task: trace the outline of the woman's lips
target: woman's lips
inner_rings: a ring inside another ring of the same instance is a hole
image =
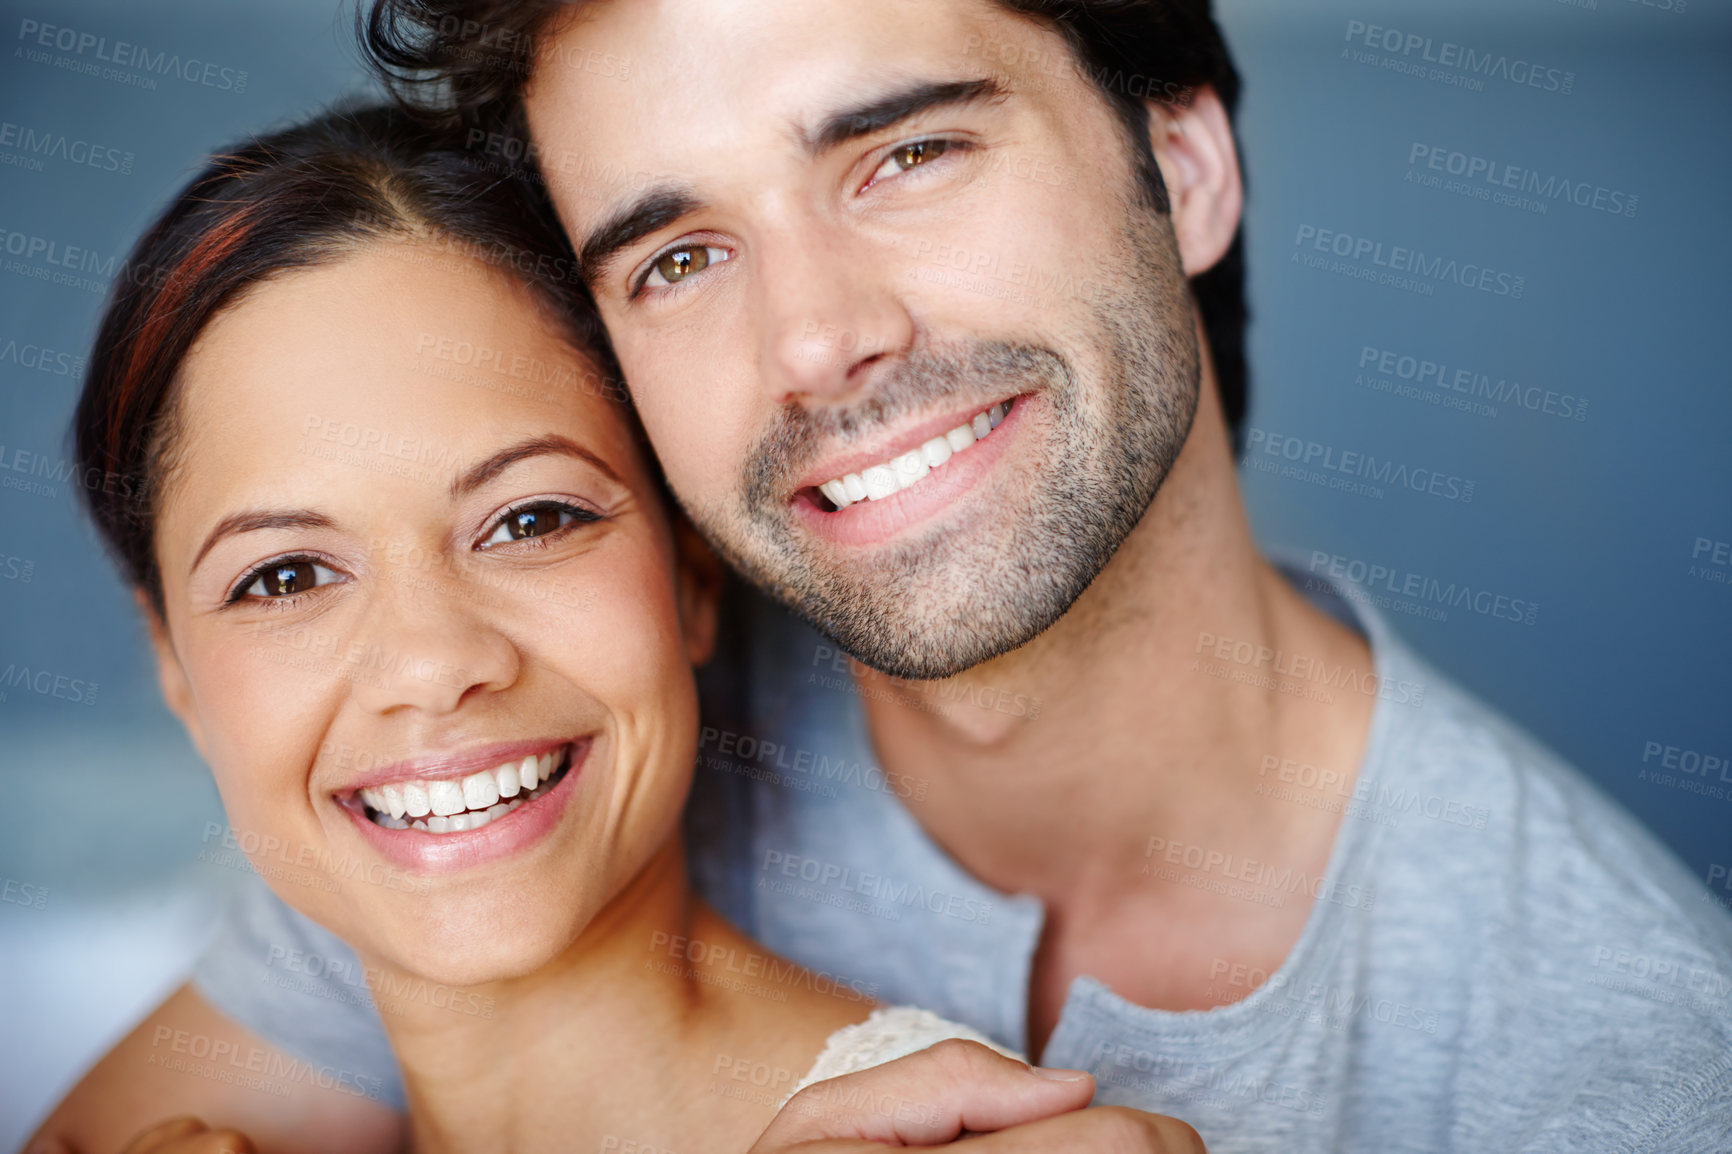
[[[438,833],[457,832],[478,828],[531,797],[566,766],[571,746],[567,744],[500,761],[495,765],[458,776],[413,777],[360,788],[355,792],[369,811],[369,817],[384,828],[398,830],[411,828]]]
[[[376,849],[407,869],[422,873],[450,872],[515,854],[543,837],[560,819],[593,741],[586,737],[543,753],[454,779],[412,780],[358,790],[338,800],[365,838]],[[532,773],[536,783],[523,788]]]

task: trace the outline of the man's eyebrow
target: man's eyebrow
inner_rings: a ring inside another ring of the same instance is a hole
[[[661,185],[649,189],[620,208],[589,233],[579,248],[579,273],[585,283],[592,283],[609,261],[620,251],[643,237],[659,230],[700,209],[703,205],[688,189],[674,185]]]
[[[553,454],[571,456],[585,461],[619,485],[625,484],[612,467],[596,454],[564,436],[551,434],[530,438],[501,450],[475,465],[451,483],[452,496],[462,496],[485,484],[517,462],[540,455]]]
[[[918,81],[863,104],[837,111],[827,116],[814,132],[802,131],[800,136],[809,153],[815,156],[855,138],[876,133],[923,112],[938,108],[961,106],[1000,98],[1007,94],[1006,89],[994,78],[957,81]]]
[[[809,154],[816,156],[854,138],[875,133],[933,108],[960,106],[1000,98],[1006,94],[1005,88],[991,77],[957,81],[918,81],[862,104],[832,113],[813,131],[800,130],[797,134]],[[689,188],[672,183],[651,187],[615,211],[589,233],[578,247],[579,274],[586,284],[592,284],[615,255],[638,240],[700,210],[705,205]]]
[[[217,524],[207,536],[196,555],[189,572],[196,569],[212,548],[224,537],[241,533],[280,528],[331,528],[336,523],[329,517],[313,510],[252,510],[233,514]]]

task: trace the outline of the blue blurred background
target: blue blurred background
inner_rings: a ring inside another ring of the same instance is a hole
[[[1666,841],[1698,877],[1722,883],[1732,852],[1732,379],[1723,350],[1732,242],[1723,207],[1732,188],[1732,11],[1723,0],[1217,0],[1247,85],[1239,128],[1248,171],[1254,398],[1244,484],[1259,538],[1309,568],[1364,575],[1394,626],[1421,652],[1570,758]],[[238,874],[198,860],[220,808],[206,772],[159,702],[139,620],[73,500],[66,428],[107,280],[145,221],[212,146],[298,117],[365,84],[350,38],[351,11],[328,0],[176,0],[146,9],[124,0],[3,0],[4,68],[0,75],[0,762],[0,792],[13,803],[0,857],[0,1150],[14,1146],[80,1070],[184,975]],[[1316,461],[1350,451],[1452,477],[1466,501],[1381,483],[1373,493],[1339,488]],[[164,75],[35,45],[41,24],[181,57],[183,75]]]

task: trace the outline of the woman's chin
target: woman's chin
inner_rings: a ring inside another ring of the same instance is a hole
[[[392,940],[388,948],[372,956],[381,960],[372,967],[435,985],[463,989],[483,987],[525,978],[542,970],[568,946],[569,942],[551,942],[541,935],[484,934],[479,937],[434,935]],[[356,952],[365,954],[370,951],[361,945]],[[375,990],[376,998],[389,990]]]

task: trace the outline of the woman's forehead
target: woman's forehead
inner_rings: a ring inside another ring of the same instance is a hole
[[[343,453],[357,485],[376,484],[408,472],[441,486],[472,457],[483,456],[504,439],[552,432],[581,439],[635,473],[637,450],[629,414],[614,398],[618,383],[607,380],[533,295],[504,273],[414,242],[368,246],[336,261],[271,279],[215,318],[196,342],[183,365],[175,469],[201,485],[228,488],[255,482],[291,483],[298,467]]]

